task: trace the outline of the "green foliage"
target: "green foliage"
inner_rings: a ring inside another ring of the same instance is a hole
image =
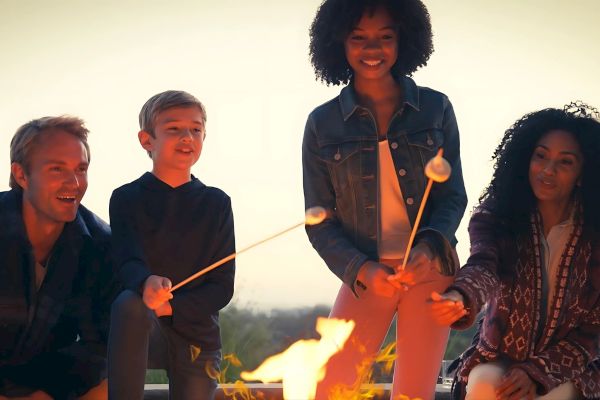
[[[164,384],[168,383],[168,379],[166,373],[166,371],[162,370],[150,369],[145,372],[147,373],[146,374],[145,383],[150,384]]]
[[[230,365],[227,360],[222,363],[223,368],[228,365],[224,378],[226,382],[233,382],[239,379],[239,375],[242,370],[254,370],[266,357],[279,353],[298,340],[305,339],[318,338],[315,328],[316,319],[320,316],[328,316],[330,309],[326,306],[317,306],[312,308],[290,309],[278,309],[267,312],[263,311],[256,311],[240,308],[235,305],[231,305],[220,313],[220,322],[223,354],[234,354],[242,363],[241,367]],[[449,340],[444,358],[450,360],[455,358],[469,346],[475,331],[475,326],[465,331],[451,331]],[[146,375],[146,383],[168,383],[166,373],[161,370],[149,370]],[[391,382],[392,376],[386,374],[376,366],[372,376],[376,382]],[[396,323],[394,319],[387,334],[382,347],[395,341]]]
[[[444,359],[454,359],[458,357],[464,350],[470,346],[474,335],[475,334],[477,325],[475,324],[467,330],[461,331],[455,330],[451,330],[449,339],[445,354]]]
[[[221,335],[223,347],[223,354],[234,354],[242,363],[241,367],[229,365],[225,376],[226,382],[233,382],[238,379],[241,371],[254,369],[267,357],[279,353],[299,339],[318,338],[314,328],[317,316],[328,316],[329,308],[322,306],[311,308],[284,310],[273,310],[269,312],[261,312],[241,309],[233,305],[220,312]]]

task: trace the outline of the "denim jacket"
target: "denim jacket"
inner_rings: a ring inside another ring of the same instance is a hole
[[[311,243],[332,271],[353,290],[359,268],[368,260],[378,260],[379,205],[378,196],[378,137],[375,119],[368,109],[358,104],[353,86],[343,87],[339,96],[316,108],[308,117],[302,146],[305,207],[323,206],[330,216],[323,223],[306,228]],[[444,183],[434,183],[422,217],[416,242],[425,240],[438,256],[445,256],[456,244],[455,232],[463,215],[467,202],[461,169],[459,135],[455,116],[449,99],[443,94],[428,88],[418,87],[412,79],[405,77],[401,80],[403,95],[402,105],[391,119],[387,135],[395,168],[411,225],[413,225],[427,184],[424,167],[441,146],[452,169],[451,178]],[[441,259],[448,264],[451,257],[447,256]]]

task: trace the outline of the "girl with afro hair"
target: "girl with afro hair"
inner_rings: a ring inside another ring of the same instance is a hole
[[[457,265],[455,232],[461,220],[467,201],[462,177],[458,128],[451,103],[443,93],[417,85],[409,76],[426,63],[433,50],[430,18],[426,8],[420,0],[325,0],[318,10],[310,30],[310,56],[317,78],[327,84],[345,85],[337,97],[315,109],[309,115],[303,139],[303,175],[305,207],[321,206],[327,209],[328,217],[322,224],[306,227],[309,239],[320,256],[342,283],[330,317],[355,320],[356,326],[344,348],[330,359],[324,380],[318,384],[317,399],[349,398],[360,386],[359,370],[365,370],[380,347],[393,320],[397,316],[397,359],[395,363],[393,397],[402,394],[427,400],[434,397],[436,383],[450,328],[436,324],[425,301],[432,291],[444,291],[452,282]],[[405,271],[399,271],[427,182],[423,167],[441,149],[453,170],[448,181],[433,186]]]

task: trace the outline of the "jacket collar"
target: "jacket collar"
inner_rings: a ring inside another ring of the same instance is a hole
[[[340,105],[344,121],[348,120],[355,111],[361,107],[356,98],[356,93],[352,83],[342,89],[339,97]],[[405,76],[400,78],[399,84],[402,86],[403,99],[402,101],[403,105],[409,105],[417,111],[419,111],[419,89],[415,82],[410,78]]]

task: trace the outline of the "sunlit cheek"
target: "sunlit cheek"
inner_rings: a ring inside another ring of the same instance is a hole
[[[530,179],[532,179],[541,169],[538,164],[537,164],[533,161],[532,161],[529,166],[529,171],[528,171]]]
[[[538,159],[532,159],[530,163],[530,175],[534,175],[538,174],[546,168],[546,162],[542,160]]]

